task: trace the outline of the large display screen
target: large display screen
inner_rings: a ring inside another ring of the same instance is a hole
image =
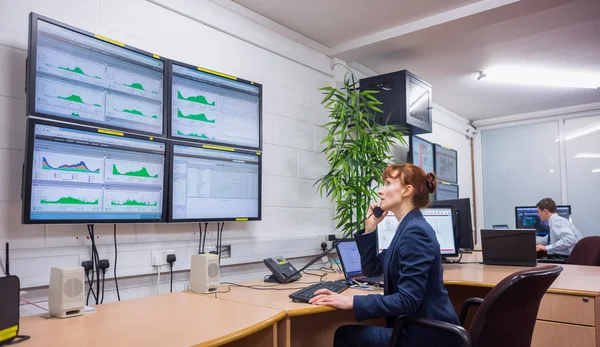
[[[166,60],[159,57],[124,45],[124,44],[82,31],[32,13],[30,20],[28,108],[29,115],[64,119],[72,122],[128,131],[163,135],[164,130],[166,67]]]
[[[168,150],[166,142],[145,137],[66,124],[30,119],[28,123],[28,137],[24,192],[23,223],[100,223],[123,222],[155,222],[166,221],[165,192],[167,165],[166,155]]]
[[[170,137],[242,148],[261,149],[261,85],[242,80],[235,77],[216,73],[212,73],[180,63],[172,63],[171,107]]]
[[[210,146],[183,144],[175,142],[172,149],[173,157],[171,187],[171,221],[213,221],[236,220],[259,220],[261,216],[261,166],[260,155],[256,152],[244,152],[215,149]]]

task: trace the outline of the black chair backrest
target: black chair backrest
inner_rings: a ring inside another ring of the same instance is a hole
[[[571,253],[567,261],[568,264],[581,265],[600,266],[600,236],[590,236],[582,239],[576,244]]]
[[[516,272],[508,276],[495,286],[486,297],[476,312],[468,329],[473,346],[498,347],[529,347],[530,345],[541,299],[551,285],[559,275],[563,268],[556,265],[550,265]]]

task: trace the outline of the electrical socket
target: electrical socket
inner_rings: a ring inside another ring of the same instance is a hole
[[[166,265],[168,264],[166,260],[167,255],[171,254],[175,254],[175,250],[173,249],[169,249],[165,250],[152,250],[151,253],[151,258],[152,266],[159,266]]]

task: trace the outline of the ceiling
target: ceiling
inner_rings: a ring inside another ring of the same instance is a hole
[[[432,0],[410,1],[377,0],[369,2],[358,0],[330,0],[320,1],[308,0],[297,2],[278,0],[234,0],[239,4],[328,47],[328,53],[350,63],[358,63],[380,74],[406,69],[433,85],[433,101],[467,119],[477,120],[591,103],[600,102],[600,90],[506,85],[476,80],[477,72],[495,66],[509,64],[586,71],[600,73],[600,0]]]
[[[296,1],[284,0],[232,0],[237,3],[274,21],[324,45],[330,47],[373,33],[437,14],[479,1],[477,0],[417,0],[308,0]]]

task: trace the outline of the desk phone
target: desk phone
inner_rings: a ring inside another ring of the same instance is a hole
[[[288,260],[281,256],[275,256],[277,257],[263,259],[265,266],[274,274],[265,279],[265,282],[275,282],[280,283],[296,281],[302,277],[301,273],[297,273],[296,274],[297,270]]]

